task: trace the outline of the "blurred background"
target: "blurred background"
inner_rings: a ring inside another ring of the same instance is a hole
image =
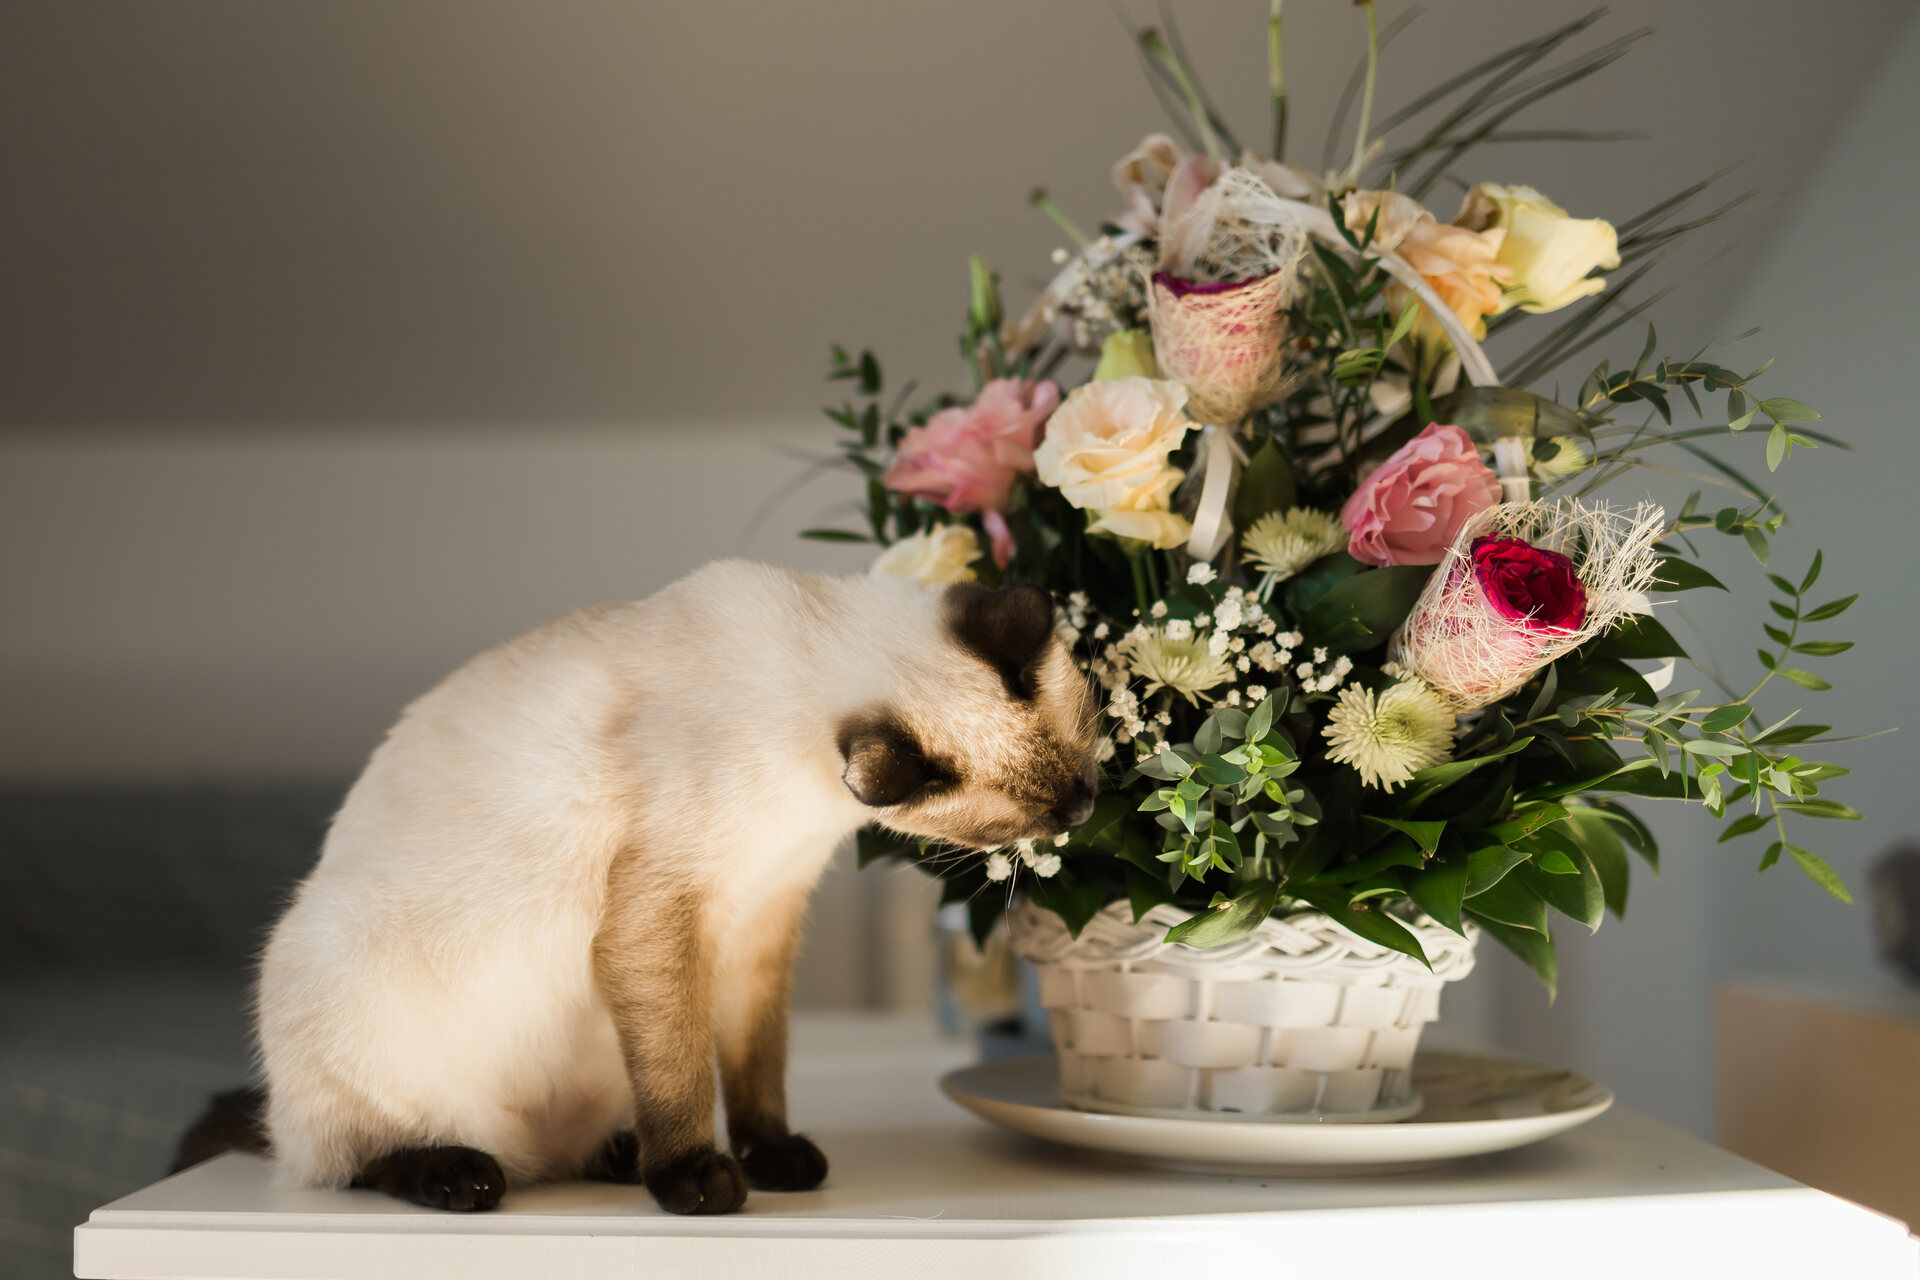
[[[1108,166],[1164,119],[1132,52],[1131,27],[1160,18],[1095,0],[688,2],[10,0],[0,23],[0,1274],[66,1274],[70,1226],[96,1204],[152,1179],[203,1093],[244,1075],[246,960],[289,885],[311,864],[329,811],[399,706],[472,654],[575,605],[648,593],[709,558],[743,554],[797,567],[860,569],[864,553],[793,537],[852,509],[850,480],[804,467],[833,437],[819,413],[828,343],[874,347],[892,381],[957,387],[968,253],[984,254],[1017,309],[1045,282],[1060,233],[1025,201],[1036,184],[1087,226],[1118,211]],[[1769,386],[1814,405],[1860,451],[1798,454],[1782,475],[1787,573],[1825,548],[1824,592],[1863,592],[1806,718],[1903,733],[1837,750],[1855,775],[1835,791],[1869,816],[1817,832],[1862,905],[1833,902],[1787,866],[1756,877],[1757,844],[1714,845],[1711,823],[1644,804],[1666,841],[1662,877],[1639,876],[1627,920],[1564,944],[1558,1004],[1494,948],[1448,1004],[1451,1031],[1591,1074],[1658,1118],[1738,1144],[1723,1095],[1728,1065],[1835,1038],[1777,1010],[1845,1010],[1884,1028],[1855,1058],[1906,1061],[1908,1107],[1920,1067],[1913,999],[1874,952],[1866,868],[1918,824],[1908,803],[1915,715],[1914,340],[1920,31],[1912,1],[1620,0],[1588,45],[1654,28],[1622,62],[1544,104],[1527,127],[1641,131],[1621,142],[1504,144],[1478,152],[1466,180],[1529,181],[1575,214],[1621,220],[1726,164],[1725,194],[1756,193],[1662,268],[1686,286],[1655,309],[1665,352],[1760,327],[1728,361],[1780,360]],[[837,865],[817,896],[797,998],[814,1006],[927,1008],[936,964],[927,885]],[[1434,4],[1382,57],[1381,111],[1494,51],[1587,11],[1586,2]],[[1212,97],[1245,135],[1265,133],[1264,0],[1186,0],[1173,13]],[[1294,162],[1310,167],[1365,30],[1351,4],[1295,2],[1286,9]],[[1766,605],[1757,566],[1731,541],[1708,552],[1731,594],[1690,593],[1671,626],[1707,660],[1745,664]],[[1838,1190],[1866,1199],[1920,1164],[1920,1120],[1876,1176]],[[1760,1085],[1761,1111],[1802,1112],[1807,1098]],[[1645,331],[1629,325],[1606,354],[1631,362]]]

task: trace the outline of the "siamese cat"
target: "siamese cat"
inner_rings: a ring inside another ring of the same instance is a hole
[[[641,1183],[675,1214],[732,1212],[755,1189],[810,1190],[827,1176],[824,1154],[789,1126],[784,1083],[790,977],[808,894],[837,846],[866,822],[974,848],[1060,833],[1086,819],[1094,798],[1094,705],[1040,588],[926,587],[905,577],[813,577],[742,562],[720,562],[644,600],[577,611],[476,658],[406,709],[343,802],[316,866],[273,931],[261,965],[256,1016],[266,1088],[225,1096],[184,1141],[183,1164],[233,1145],[270,1149],[293,1184],[370,1187],[441,1210],[490,1210],[510,1186],[582,1176]],[[731,1155],[715,1147],[716,1062]]]

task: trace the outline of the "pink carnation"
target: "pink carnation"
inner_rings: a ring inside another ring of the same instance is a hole
[[[1060,402],[1059,389],[1052,383],[999,379],[989,382],[970,407],[945,409],[906,433],[884,481],[889,488],[935,501],[950,511],[980,511],[991,539],[995,562],[1004,569],[1011,557],[1012,541],[1004,517],[1015,478],[1034,469],[1033,454],[1042,426]]]
[[[1458,426],[1431,424],[1370,474],[1343,506],[1340,518],[1350,534],[1349,553],[1362,562],[1377,566],[1440,563],[1460,528],[1472,515],[1501,500],[1497,474],[1484,464],[1471,438]]]

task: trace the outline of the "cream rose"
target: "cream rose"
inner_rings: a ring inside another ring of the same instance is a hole
[[[970,565],[982,556],[979,540],[971,528],[965,525],[949,524],[934,527],[901,539],[886,549],[873,561],[870,571],[874,573],[910,577],[932,586],[974,581],[977,575]]]
[[[1588,274],[1596,268],[1611,270],[1620,266],[1616,230],[1602,219],[1572,219],[1565,210],[1531,187],[1480,184],[1469,190],[1455,223],[1477,230],[1504,230],[1497,261],[1512,270],[1511,285],[1492,314],[1499,314],[1516,306],[1535,314],[1552,312],[1604,289],[1605,279]]]
[[[1185,473],[1168,461],[1194,423],[1183,412],[1188,392],[1177,383],[1136,376],[1089,383],[1072,392],[1048,421],[1045,438],[1033,455],[1039,480],[1059,489],[1072,505],[1095,514],[1090,530],[1170,548],[1185,542],[1191,531],[1187,521],[1169,510],[1171,494]]]

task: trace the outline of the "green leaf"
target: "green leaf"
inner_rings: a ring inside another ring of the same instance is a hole
[[[1470,897],[1484,892],[1495,885],[1515,867],[1528,859],[1528,852],[1499,845],[1494,845],[1475,850],[1467,855],[1468,881],[1466,892]]]
[[[1731,704],[1707,712],[1700,722],[1701,732],[1714,733],[1725,732],[1738,726],[1751,717],[1754,708],[1744,704]]]
[[[1823,552],[1817,550],[1809,568],[1800,585],[1799,591],[1802,595],[1811,588],[1819,577],[1823,563]]]
[[[1291,461],[1270,437],[1253,455],[1241,474],[1232,514],[1235,527],[1243,532],[1261,517],[1271,512],[1288,510],[1295,505],[1295,484]]]
[[[1194,766],[1193,776],[1213,786],[1231,786],[1244,780],[1247,775],[1245,770],[1220,756],[1209,754],[1201,756]]]
[[[1830,683],[1803,669],[1787,667],[1776,667],[1775,673],[1806,689],[1813,691],[1824,691],[1832,688]]]
[[[1367,649],[1384,641],[1406,618],[1431,573],[1431,566],[1409,565],[1363,571],[1336,585],[1304,612],[1303,627],[1335,653],[1351,653]]]
[[[1784,427],[1776,423],[1769,433],[1766,448],[1766,460],[1769,471],[1776,470],[1785,457],[1788,445],[1787,433]]]
[[[1482,892],[1469,894],[1465,908],[1472,914],[1543,934],[1548,930],[1546,904],[1517,871]]]
[[[1725,843],[1769,826],[1771,819],[1762,814],[1748,813],[1740,816],[1726,826],[1717,838],[1716,843]]]
[[[829,542],[852,543],[872,543],[874,539],[866,534],[831,528],[811,528],[801,532],[799,536],[806,539]]]
[[[1842,902],[1852,904],[1853,899],[1838,873],[1824,860],[1810,851],[1797,846],[1787,845],[1786,849],[1807,876]]]
[[[1680,591],[1709,587],[1725,591],[1729,589],[1710,573],[1696,564],[1677,555],[1669,555],[1660,561],[1654,586],[1658,589]]]
[[[1816,657],[1833,656],[1845,652],[1855,646],[1854,642],[1836,641],[1809,641],[1794,644],[1791,651],[1803,653]]]
[[[1446,825],[1445,821],[1413,821],[1390,818],[1368,816],[1365,821],[1402,833],[1411,838],[1422,852],[1429,857],[1433,855]]]
[[[1630,865],[1623,841],[1611,822],[1597,810],[1578,806],[1571,811],[1565,832],[1587,855],[1600,879],[1607,909],[1618,918],[1624,918],[1629,889]]]
[[[1845,611],[1859,598],[1857,593],[1828,602],[1801,616],[1801,620],[1806,622],[1821,621],[1837,616]]]
[[[1771,729],[1755,741],[1763,745],[1793,745],[1830,733],[1833,726],[1810,724],[1804,724]]]
[[[1816,818],[1846,820],[1861,820],[1863,815],[1849,806],[1834,800],[1814,797],[1791,801],[1780,800],[1776,805],[1778,810]]]
[[[1408,838],[1398,834],[1351,862],[1323,873],[1321,877],[1334,883],[1353,885],[1392,867],[1419,868],[1425,863],[1416,845]]]
[[[1735,758],[1746,753],[1748,749],[1741,745],[1706,739],[1688,739],[1681,742],[1682,750],[1691,755],[1723,760]]]
[[[1517,738],[1502,748],[1489,754],[1465,760],[1449,761],[1417,771],[1410,777],[1414,784],[1429,784],[1448,785],[1486,766],[1523,749],[1533,741],[1531,736]]]
[[[1769,845],[1757,867],[1758,872],[1764,872],[1772,867],[1778,860],[1785,847],[1783,843],[1776,841]]]
[[[1554,944],[1548,934],[1523,928],[1517,928],[1469,909],[1467,914],[1476,920],[1489,935],[1528,965],[1547,989],[1550,999],[1556,994],[1557,978],[1557,962]]]
[[[1605,904],[1603,887],[1591,860],[1577,844],[1555,832],[1543,832],[1534,837],[1535,844],[1568,857],[1574,865],[1576,874],[1571,876],[1553,874],[1530,862],[1516,869],[1511,879],[1517,879],[1553,908],[1596,931],[1602,921]]]
[[[1259,702],[1248,717],[1244,732],[1245,740],[1257,743],[1263,741],[1270,732],[1275,711],[1275,698],[1270,697]]]
[[[1417,938],[1395,919],[1380,909],[1360,910],[1350,906],[1344,895],[1319,885],[1308,884],[1290,888],[1289,892],[1328,916],[1338,924],[1361,937],[1416,959],[1432,968]]]
[[[1761,401],[1760,408],[1778,423],[1797,423],[1819,421],[1821,416],[1817,411],[1801,402],[1785,397],[1774,397]]]
[[[1622,659],[1655,659],[1671,657],[1682,658],[1689,657],[1684,649],[1663,624],[1651,616],[1642,614],[1631,616],[1606,635],[1604,645],[1607,656]]]
[[[1205,756],[1219,752],[1224,744],[1224,731],[1217,718],[1210,716],[1202,723],[1193,740],[1194,748]]]
[[[1405,878],[1411,899],[1431,918],[1457,933],[1462,932],[1462,909],[1469,873],[1468,865],[1464,860],[1455,859],[1434,862],[1418,873]]]
[[[1750,526],[1745,530],[1743,535],[1756,559],[1762,566],[1766,566],[1770,559],[1770,547],[1764,532],[1757,527]]]
[[[1175,900],[1163,876],[1152,875],[1129,862],[1123,865],[1129,903],[1136,924],[1151,908]]]
[[[1261,881],[1250,885],[1231,898],[1200,912],[1170,929],[1164,939],[1166,943],[1180,943],[1200,949],[1218,946],[1235,940],[1253,931],[1270,914],[1277,897],[1278,885],[1271,881]]]
[[[1106,904],[1107,892],[1104,882],[1096,877],[1080,879],[1065,869],[1051,877],[1029,877],[1026,882],[1027,891],[1037,905],[1055,912],[1066,925],[1071,935],[1077,938],[1088,922]]]

